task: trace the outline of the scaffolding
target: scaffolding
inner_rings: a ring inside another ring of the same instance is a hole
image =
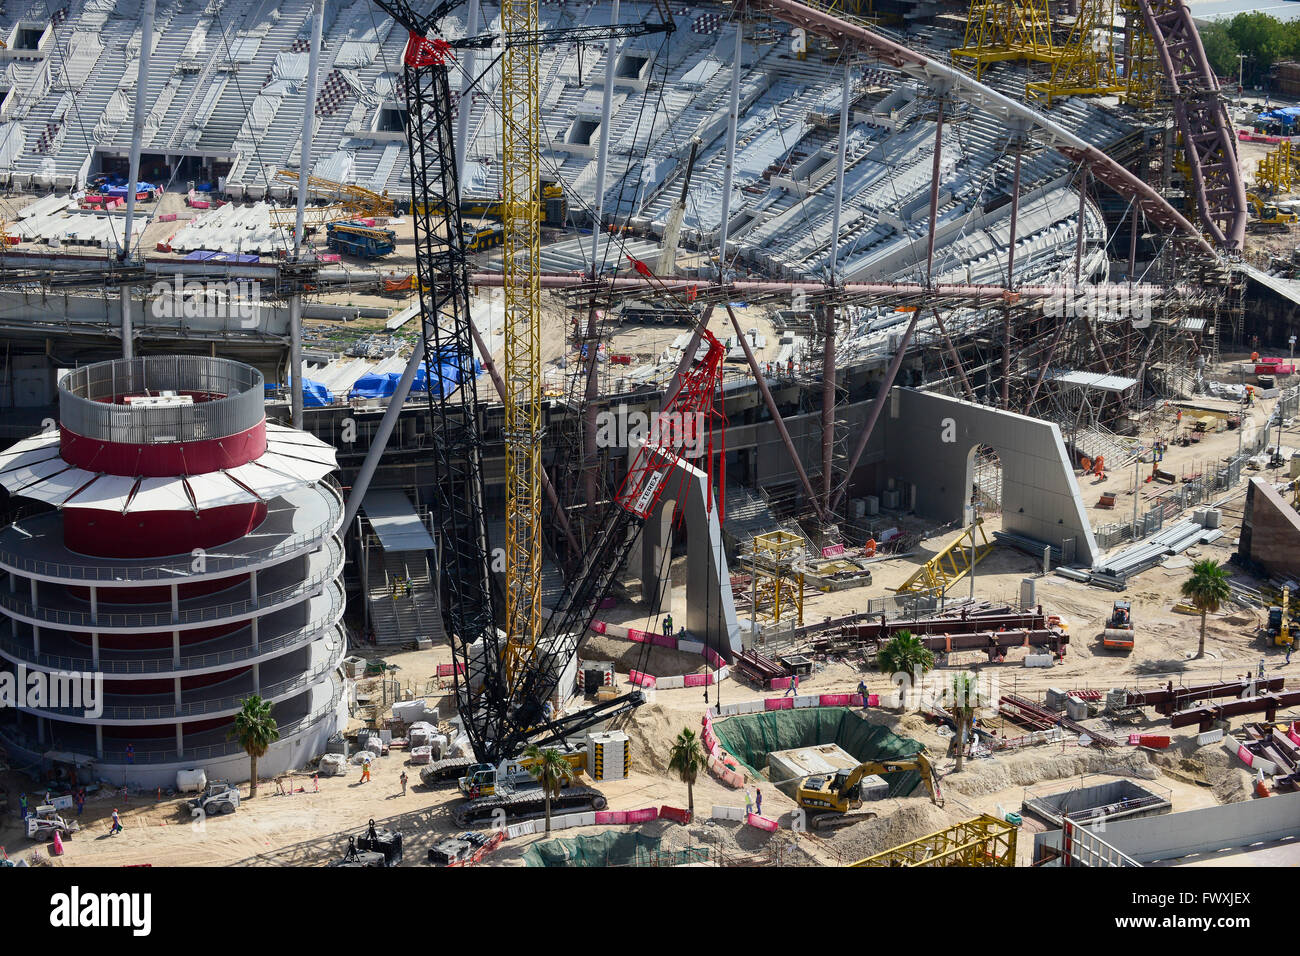
[[[754,536],[750,563],[751,573],[751,596],[754,609],[769,608],[773,621],[780,624],[782,612],[789,612],[791,604],[799,625],[804,624],[804,606],[803,595],[805,580],[800,565],[805,555],[807,541],[801,536],[783,529]]]
[[[972,61],[977,79],[981,79],[985,65],[1001,61],[1022,60],[1053,63],[1060,54],[1053,42],[1048,0],[971,0],[962,47],[951,51],[951,56]]]
[[[1124,86],[1123,99],[1127,106],[1140,110],[1149,110],[1155,107],[1163,91],[1163,73],[1156,54],[1155,45],[1136,0],[1120,0],[1120,12],[1124,20],[1125,34],[1123,69]]]
[[[1272,195],[1289,192],[1295,187],[1296,181],[1300,177],[1296,168],[1300,163],[1300,152],[1293,153],[1291,140],[1283,140],[1276,148],[1269,151],[1258,161],[1256,176],[1256,188]]]
[[[1015,867],[1018,827],[986,814],[972,820],[961,823],[851,864],[855,867]]]
[[[1050,106],[1054,99],[1078,95],[1102,95],[1126,91],[1126,85],[1116,66],[1114,22],[1114,0],[1083,0],[1063,44],[1056,45],[1049,80],[1027,83],[1026,98],[1043,100]]]

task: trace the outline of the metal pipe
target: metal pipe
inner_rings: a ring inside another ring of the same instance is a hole
[[[937,207],[940,177],[940,165],[945,104],[945,97],[942,93],[938,99],[933,159],[932,164],[932,177],[929,206],[929,220],[927,240],[926,275],[927,287],[932,281],[932,270],[937,220]]]
[[[851,82],[849,56],[847,51],[843,54],[845,59],[840,114],[840,132],[837,161],[836,185],[830,249],[830,282],[833,287],[836,280],[838,261],[839,238],[844,191],[846,167],[849,111],[851,96]]]
[[[754,374],[760,393],[807,496],[820,517],[825,521],[829,513],[824,509],[822,503],[816,495],[786,426],[747,339],[743,335],[732,307],[728,302],[726,310],[742,346],[747,361]]]
[[[129,163],[128,187],[123,242],[119,258],[122,262],[130,257],[132,227],[138,187],[140,156],[145,121],[146,93],[154,29],[156,0],[145,0],[141,24],[141,42],[132,128],[132,139]],[[124,328],[128,327],[129,319],[124,319]],[[129,343],[129,339],[124,336],[124,343]],[[123,356],[129,358],[129,353]]]
[[[886,375],[868,413],[868,417],[859,434],[858,441],[848,463],[843,479],[829,507],[829,513],[835,513],[844,497],[853,474],[864,453],[889,393],[893,385],[921,313],[918,309],[912,313],[912,317],[887,370]]]
[[[1008,290],[1014,290],[1014,271],[1016,238],[1018,219],[1023,147],[1018,135],[1015,144],[1015,156],[1012,188],[1008,248]],[[1009,410],[1009,387],[1011,356],[1011,329],[1012,321],[1011,304],[1009,300],[1004,309],[1003,346],[1001,373],[1001,407],[1005,410]]]
[[[950,357],[953,361],[964,390],[969,400],[974,401],[974,393],[964,369],[962,361],[955,347],[937,308],[932,307],[931,311],[933,316],[947,347]]]
[[[1074,279],[1076,286],[1081,282],[1081,268],[1085,228],[1087,169],[1082,169],[1080,175],[1079,190],[1080,198],[1078,212],[1074,270]]]
[[[835,308],[830,305],[823,306],[825,323],[823,365],[822,426],[822,466],[823,470],[822,489],[823,503],[828,512],[832,488],[833,444],[835,435],[836,377],[835,348]]]
[[[413,351],[391,397],[385,413],[378,426],[346,502],[343,528],[349,527],[355,518],[397,421],[402,411],[417,371],[425,357],[423,350],[417,347]]]
[[[725,280],[726,268],[726,251],[728,236],[728,227],[737,135],[739,104],[739,92],[743,53],[743,24],[737,11],[735,19],[736,32],[727,131],[720,229],[718,275],[720,280]]]
[[[612,93],[614,78],[617,43],[615,36],[611,35],[607,42],[604,89],[602,95],[601,130],[597,161],[595,220],[593,224],[592,261],[591,276],[594,280],[598,275],[600,237],[602,231],[610,128],[612,120]],[[613,0],[611,8],[611,26],[617,26],[619,17],[619,0]]]
[[[300,150],[300,170],[293,242],[293,257],[295,261],[300,259],[305,222],[305,210],[310,172],[310,159],[317,88],[317,82],[325,7],[325,0],[314,0],[313,20]],[[290,301],[291,344],[290,348],[292,424],[294,428],[303,428],[304,412],[302,358],[302,297],[300,292],[295,292]]]
[[[119,261],[125,262],[131,257],[131,240],[139,177],[140,154],[146,115],[146,92],[153,41],[156,0],[145,0],[141,25],[141,42],[134,109],[129,167],[127,200],[122,247],[119,253]],[[133,356],[133,327],[131,309],[131,285],[124,285],[120,292],[122,357],[130,360]]]
[[[477,74],[477,50],[471,47],[462,52],[462,66],[463,86],[458,109],[457,122],[456,159],[457,181],[462,197],[465,189],[464,166],[468,150],[469,122],[472,111],[472,90],[469,86]],[[471,37],[477,36],[479,32],[480,0],[470,0],[467,16],[466,36]]]

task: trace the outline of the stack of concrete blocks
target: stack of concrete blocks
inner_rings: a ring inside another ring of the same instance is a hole
[[[1058,713],[1065,710],[1069,694],[1057,688],[1048,688],[1044,698],[1044,705],[1045,709]]]
[[[1089,716],[1087,704],[1084,700],[1073,696],[1069,696],[1066,701],[1065,706],[1066,713],[1069,718],[1076,721],[1085,719]]]
[[[1107,691],[1104,699],[1106,712],[1116,712],[1127,707],[1128,694],[1126,690],[1122,688],[1113,688]]]

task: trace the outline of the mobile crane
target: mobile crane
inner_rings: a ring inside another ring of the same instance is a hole
[[[506,183],[505,254],[508,302],[505,380],[517,388],[507,395],[508,449],[506,614],[497,615],[499,600],[491,585],[483,508],[482,445],[476,389],[464,386],[445,396],[429,390],[433,484],[442,581],[441,608],[458,667],[454,669],[458,710],[478,763],[496,766],[519,753],[528,743],[558,739],[641,704],[640,690],[556,720],[543,719],[544,705],[558,684],[558,675],[577,649],[591,616],[577,629],[561,628],[542,638],[539,609],[527,593],[536,589],[538,499],[540,370],[534,355],[538,321],[528,304],[539,284],[536,186],[516,188],[523,179],[510,157],[535,168],[535,150],[520,145],[521,123],[537,131],[536,55],[511,58],[512,48],[670,32],[675,27],[670,14],[661,23],[536,30],[536,6],[527,0],[502,6],[503,34],[448,40],[437,35],[437,24],[459,3],[443,0],[422,13],[406,0],[375,0],[408,34],[401,81],[411,173],[413,231],[425,361],[433,368],[440,357],[473,366],[474,344],[469,314],[469,276],[453,140],[453,104],[449,76],[456,49],[501,47],[506,166],[514,170]],[[687,436],[674,432],[643,448],[624,484],[618,528],[625,538],[656,504]],[[709,357],[686,376],[675,407],[693,422],[692,412],[713,404],[724,350],[710,334]],[[569,587],[592,612],[607,590],[618,567],[588,564]],[[631,543],[612,551],[625,557]],[[579,624],[582,612],[564,619]],[[531,115],[519,116],[522,103]]]
[[[942,807],[944,802],[937,774],[932,764],[924,754],[919,754],[899,760],[869,761],[861,763],[851,770],[838,770],[832,773],[807,776],[800,781],[795,796],[798,806],[815,815],[812,820],[814,828],[844,825],[862,818],[847,819],[843,816],[862,807],[861,782],[865,776],[884,775],[915,770],[920,772],[922,781],[935,805]]]

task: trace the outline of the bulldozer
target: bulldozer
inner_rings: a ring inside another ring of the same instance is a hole
[[[457,826],[469,826],[494,822],[498,810],[504,811],[508,820],[536,815],[543,808],[544,798],[541,787],[528,771],[531,760],[523,758],[503,761],[500,765],[478,764],[471,766],[466,776],[459,778],[458,787],[465,800],[453,808],[452,815]],[[551,801],[552,810],[561,813],[605,810],[607,799],[598,790],[578,784],[578,779],[586,767],[586,754],[580,750],[562,755],[574,771],[563,783],[561,793]]]
[[[192,815],[201,812],[205,817],[233,813],[240,805],[240,791],[225,781],[211,781],[200,795],[188,801],[187,806]]]
[[[26,819],[26,835],[30,840],[43,841],[51,841],[56,832],[65,840],[80,829],[80,825],[74,820],[65,820],[53,805],[38,805]]]
[[[1113,605],[1112,612],[1104,630],[1102,643],[1104,648],[1111,649],[1132,651],[1134,647],[1135,632],[1131,614],[1131,602],[1116,600]]]
[[[1267,633],[1275,646],[1283,647],[1290,646],[1296,638],[1296,629],[1289,606],[1290,588],[1283,588],[1280,606],[1273,606],[1269,608],[1267,623]]]
[[[811,824],[816,829],[850,825],[877,816],[874,812],[849,816],[851,811],[859,810],[863,803],[861,784],[863,777],[918,770],[933,804],[942,807],[944,802],[937,774],[928,758],[919,752],[915,756],[898,760],[866,761],[849,770],[838,770],[832,773],[811,775],[801,780],[795,793],[796,804],[811,815]]]

